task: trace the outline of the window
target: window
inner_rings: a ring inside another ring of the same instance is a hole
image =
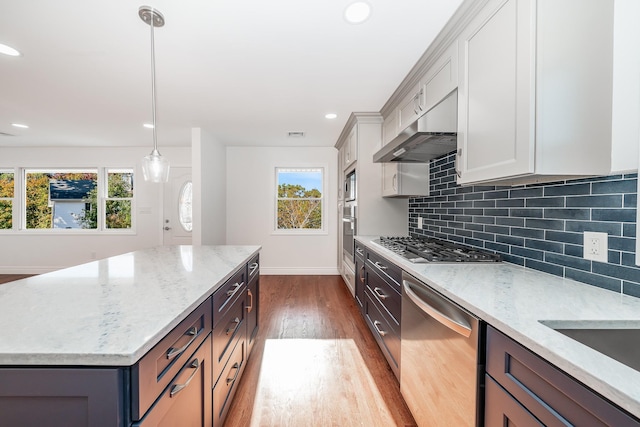
[[[134,193],[134,177],[132,168],[98,168],[84,169],[21,169],[16,185],[19,189],[15,191],[22,196],[13,203],[12,194],[8,192],[8,180],[13,181],[13,173],[0,171],[0,228],[5,227],[21,230],[92,230],[96,231],[115,230],[129,230],[133,229]],[[10,216],[12,210],[21,214],[14,218]]]
[[[191,232],[193,227],[192,220],[192,181],[188,181],[184,183],[181,189],[179,199],[179,220],[180,224],[184,231]]]
[[[25,170],[25,229],[97,229],[97,206],[96,201],[98,177],[97,170]]]
[[[13,225],[12,216],[13,208],[14,186],[14,176],[13,172],[5,171],[0,170],[0,229],[12,229]]]
[[[116,169],[107,169],[107,188],[105,200],[105,229],[130,229],[132,226],[132,207],[134,186],[133,177],[133,171],[129,169],[120,170]]]
[[[277,195],[276,202],[276,230],[323,230],[323,168],[276,168]]]

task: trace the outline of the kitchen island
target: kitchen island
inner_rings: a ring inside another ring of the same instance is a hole
[[[0,286],[0,426],[35,425],[35,421],[16,421],[5,414],[32,420],[46,419],[48,425],[126,426],[138,421],[143,425],[155,425],[153,421],[144,422],[156,406],[162,411],[164,390],[177,397],[191,380],[210,396],[217,379],[212,369],[211,332],[217,323],[230,336],[220,368],[226,368],[225,362],[241,354],[242,363],[246,358],[247,327],[244,319],[248,301],[247,282],[252,276],[257,279],[259,246],[172,246],[141,250],[13,282]],[[211,414],[211,398],[200,405],[202,414]],[[233,362],[235,378],[239,378],[240,362]],[[227,328],[227,317],[231,317],[231,328]]]
[[[583,328],[640,329],[640,299],[504,262],[500,263],[413,263],[372,241],[378,237],[356,236],[356,241],[392,262],[442,295],[461,306],[489,325],[486,329],[494,329],[546,361],[568,375],[634,416],[640,419],[640,372],[558,332],[554,328],[578,329]],[[487,355],[487,366],[491,365]]]

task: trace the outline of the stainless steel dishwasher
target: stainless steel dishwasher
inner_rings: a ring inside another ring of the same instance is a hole
[[[476,426],[481,417],[479,401],[479,378],[481,371],[479,352],[480,320],[471,314],[410,275],[403,272],[402,308],[401,317],[401,349],[400,380],[401,392],[418,425],[428,427],[447,426]]]

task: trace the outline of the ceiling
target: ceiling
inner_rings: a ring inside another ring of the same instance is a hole
[[[333,146],[352,111],[379,111],[460,4],[462,0],[367,0],[373,11],[368,21],[355,25],[347,23],[342,12],[354,0],[111,0],[107,1],[87,0],[4,0],[0,17],[0,42],[22,51],[19,57],[0,56],[0,146],[40,147],[49,146],[152,146],[152,131],[141,126],[151,122],[150,27],[137,16],[140,5],[151,5],[165,16],[166,26],[155,29],[158,145],[163,146],[189,146],[192,127],[199,127],[227,145],[283,146]],[[288,138],[289,131],[304,131],[304,138]],[[13,128],[12,123],[29,124],[29,129]],[[325,119],[325,113],[337,113],[335,120]]]

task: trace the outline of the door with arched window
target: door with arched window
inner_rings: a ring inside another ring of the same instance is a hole
[[[164,245],[188,245],[192,243],[192,191],[191,168],[183,167],[172,167],[170,173],[169,182],[165,183],[164,194],[164,210],[163,233],[163,241]]]

